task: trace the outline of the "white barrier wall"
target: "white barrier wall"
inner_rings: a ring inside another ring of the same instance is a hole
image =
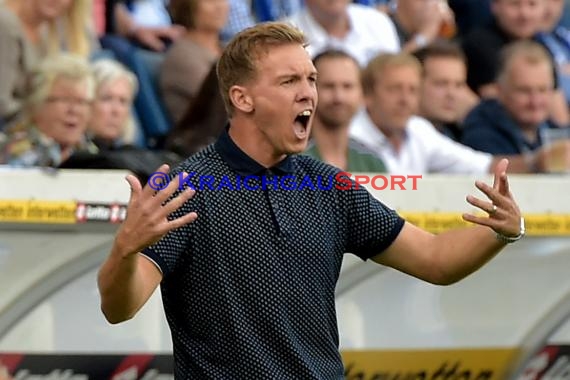
[[[570,346],[569,328],[556,329],[570,316],[570,277],[567,273],[570,263],[570,205],[565,196],[570,188],[570,178],[554,176],[511,176],[511,188],[526,217],[529,237],[509,247],[488,265],[462,282],[448,287],[436,287],[397,272],[347,256],[337,291],[337,306],[341,345],[349,379],[391,379],[397,376],[422,379],[507,379],[534,355],[531,364],[543,359],[542,348]],[[157,292],[150,303],[134,320],[120,326],[109,326],[100,315],[95,279],[96,270],[109,248],[129,195],[124,171],[74,171],[0,170],[0,339],[0,363],[4,353],[74,353],[85,354],[141,351],[153,353],[170,353],[170,339]],[[376,190],[368,186],[374,195],[415,223],[435,232],[462,225],[460,213],[474,211],[464,198],[468,194],[478,194],[473,177],[424,176],[416,181],[417,190]],[[559,348],[560,355],[552,358],[552,364],[566,352]]]

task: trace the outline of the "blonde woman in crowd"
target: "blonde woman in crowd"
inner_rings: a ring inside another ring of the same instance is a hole
[[[133,101],[138,89],[138,81],[134,74],[125,67],[116,61],[105,59],[101,59],[92,64],[95,83],[95,96],[92,106],[92,111],[88,128],[88,132],[93,142],[102,150],[115,148],[133,143],[136,130],[136,126],[132,111]]]
[[[0,115],[0,128],[17,118],[20,113],[23,99],[26,95],[26,76],[41,59],[48,55],[66,51],[88,58],[98,47],[93,30],[93,18],[91,14],[92,5],[91,0],[55,0],[51,1],[37,0],[0,0],[0,59]]]
[[[5,141],[0,143],[0,164],[22,167],[42,166],[47,167],[57,167],[78,150],[96,151],[96,146],[88,143],[85,136],[94,94],[94,83],[89,63],[82,57],[69,54],[62,54],[46,59],[31,76],[29,94],[25,101],[23,119],[7,130]]]

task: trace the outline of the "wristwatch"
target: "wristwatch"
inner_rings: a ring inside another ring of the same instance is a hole
[[[425,35],[421,34],[416,34],[413,39],[414,42],[418,48],[421,48],[427,45],[428,45],[428,39]]]
[[[508,244],[513,243],[519,240],[525,236],[525,226],[524,217],[521,216],[520,225],[520,231],[518,235],[513,237],[506,236],[502,234],[498,233],[496,233],[496,238],[500,241]]]

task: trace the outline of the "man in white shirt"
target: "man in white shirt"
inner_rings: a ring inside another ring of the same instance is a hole
[[[343,50],[357,59],[361,66],[365,66],[373,57],[384,52],[394,53],[400,51],[400,42],[393,23],[386,14],[380,12],[374,8],[352,3],[351,0],[332,1],[328,0],[305,0],[305,8],[286,19],[303,31],[310,43],[308,50],[312,57],[325,50],[332,49]]]
[[[351,125],[351,136],[371,148],[382,158],[390,173],[401,174],[447,173],[462,174],[481,174],[491,172],[502,157],[495,157],[489,154],[476,151],[454,141],[437,131],[428,120],[414,115],[418,112],[421,78],[421,64],[416,58],[408,54],[382,54],[372,60],[364,70],[362,78],[365,101],[365,109],[355,117]],[[533,171],[532,165],[522,156],[509,156],[512,172],[524,173]]]

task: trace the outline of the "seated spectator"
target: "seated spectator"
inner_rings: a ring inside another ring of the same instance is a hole
[[[26,96],[26,78],[28,74],[40,60],[49,54],[56,54],[62,51],[68,51],[82,56],[87,57],[97,48],[89,33],[94,31],[89,30],[89,9],[87,0],[48,2],[40,0],[6,0],[0,3],[0,67],[0,123],[0,131],[2,126],[14,122],[21,114],[23,100]]]
[[[69,158],[72,153],[77,150],[96,150],[95,145],[87,143],[85,135],[94,93],[94,84],[90,68],[87,61],[79,57],[71,55],[57,55],[44,61],[32,75],[30,82],[30,91],[25,103],[24,117],[20,123],[16,124],[6,131],[7,139],[0,147],[0,164],[6,164],[20,167],[43,166],[56,167]]]
[[[131,113],[133,98],[139,86],[135,76],[123,66],[116,61],[101,59],[92,64],[93,86],[94,97],[91,103],[91,113],[86,122],[88,136],[92,139],[88,145],[89,149],[75,149],[71,155],[56,166],[60,168],[87,169],[118,169],[129,170],[139,176],[141,181],[146,182],[155,169],[162,164],[167,163],[172,166],[177,165],[183,158],[169,151],[144,149],[132,144],[136,134],[134,121]]]
[[[541,31],[536,38],[540,42],[547,48],[553,57],[557,69],[558,77],[558,82],[566,98],[566,102],[570,104],[570,29],[563,26],[557,26],[563,14],[565,1],[561,0],[543,0],[545,3],[545,10],[542,24]]]
[[[366,109],[354,119],[351,128],[351,134],[357,139],[381,156],[390,173],[399,174],[422,174],[434,172],[467,174],[471,173],[480,174],[490,172],[494,158],[489,154],[477,152],[458,143],[441,134],[426,120],[415,115],[418,110],[421,79],[421,65],[415,57],[407,54],[389,55],[383,54],[371,61],[363,73],[362,78]]]
[[[466,75],[467,71],[465,57],[459,46],[450,42],[440,41],[429,45],[415,52],[415,56],[419,59],[423,67],[423,75],[420,93],[419,116],[426,118],[441,132],[456,141],[460,140],[461,130],[461,123],[467,114],[479,101],[478,97],[466,86]]]
[[[120,62],[136,75],[139,85],[139,90],[135,98],[134,105],[137,116],[144,134],[145,142],[149,147],[156,148],[160,146],[164,137],[171,128],[172,124],[160,95],[158,83],[159,69],[164,59],[164,51],[169,44],[180,36],[184,30],[182,26],[160,27],[144,27],[136,23],[129,10],[132,0],[105,0],[105,33],[99,38],[103,48],[112,52],[114,58]]]
[[[428,120],[414,115],[418,112],[421,78],[421,65],[415,57],[407,54],[383,54],[372,60],[363,73],[362,79],[365,101],[365,111],[357,115],[351,126],[351,135],[381,156],[390,173],[401,174],[447,173],[464,174],[481,174],[491,172],[496,165],[504,156],[493,156],[489,153],[479,152],[456,142],[439,132],[435,128]],[[507,157],[510,162],[509,168],[512,172],[527,173],[535,168],[521,155]]]
[[[314,60],[314,64],[318,71],[317,87],[319,95],[319,100],[312,126],[312,139],[305,153],[336,167],[351,172],[385,172],[386,168],[382,160],[367,148],[353,139],[349,138],[349,129],[352,118],[363,104],[359,63],[348,54],[338,50],[328,50],[316,56]]]
[[[184,32],[184,28],[179,25],[173,24],[169,18],[169,13],[163,1],[147,0],[106,0],[105,5],[105,20],[106,34],[111,34],[120,36],[130,40],[139,46],[153,51],[160,52],[165,51],[168,45],[179,38]]]
[[[540,44],[530,41],[520,41],[507,48],[504,52],[504,58],[498,79],[499,97],[495,100],[485,100],[472,111],[465,120],[465,126],[462,142],[476,149],[494,154],[515,155],[513,154],[525,155],[532,164],[539,170],[543,170],[544,156],[550,153],[539,150],[542,144],[539,132],[541,128],[551,128],[555,127],[548,119],[550,104],[552,100],[554,79],[552,73],[552,62],[548,53]],[[567,150],[570,154],[570,144]]]
[[[474,92],[483,97],[495,97],[497,93],[495,81],[497,74],[501,49],[510,43],[522,39],[530,39],[534,37],[540,28],[544,11],[543,1],[527,0],[518,1],[504,0],[493,0],[491,4],[493,19],[491,24],[476,29],[466,36],[463,42],[463,49],[468,59],[468,84]]]
[[[172,0],[170,4],[171,13],[174,21],[188,29],[183,38],[177,40],[167,53],[160,69],[160,86],[164,101],[172,120],[176,123],[181,119],[192,100],[200,88],[204,79],[221,53],[220,32],[226,23],[229,9],[227,0]]]
[[[185,114],[169,134],[166,139],[165,148],[170,150],[182,156],[188,156],[193,154],[204,148],[215,141],[224,129],[228,122],[227,112],[219,89],[216,68],[214,65],[205,79],[199,92],[190,105]]]
[[[470,33],[474,29],[487,25],[492,21],[491,7],[490,3],[494,0],[448,0],[448,3],[454,14],[457,26],[457,33],[460,38]]]
[[[348,0],[340,1],[318,0],[305,0],[305,8],[288,19],[305,33],[309,41],[308,51],[313,57],[321,51],[333,48],[346,51],[358,60],[361,66],[366,65],[368,61],[378,54],[384,52],[396,52],[400,50],[400,43],[394,26],[388,16],[371,7],[358,4],[353,4]]]
[[[506,0],[492,0],[491,7],[494,22],[486,27],[473,30],[463,41],[463,48],[466,54],[468,63],[468,84],[473,91],[483,98],[495,98],[498,93],[496,79],[499,66],[499,58],[501,50],[510,43],[523,39],[535,39],[542,26],[545,8],[544,0],[539,1],[533,0],[522,0],[518,1]],[[561,125],[570,125],[570,113],[563,92],[557,88],[559,83],[555,83],[556,90],[550,112],[552,120]]]
[[[454,14],[448,6],[446,0],[398,0],[397,5],[391,14],[391,18],[397,30],[401,45],[402,51],[412,52],[425,46],[439,39],[447,39],[453,37],[455,33],[455,27]]]
[[[88,125],[88,133],[91,139],[98,147],[102,151],[116,148],[133,143],[137,127],[133,118],[132,109],[134,97],[138,89],[138,83],[135,75],[118,62],[111,60],[99,60],[91,65],[95,82],[95,93]]]

